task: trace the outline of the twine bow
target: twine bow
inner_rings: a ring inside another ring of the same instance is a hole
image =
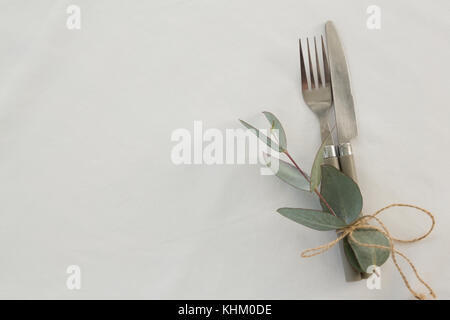
[[[413,294],[415,298],[422,300],[426,300],[426,294],[418,293],[411,287],[409,282],[402,269],[397,262],[396,254],[405,259],[413,271],[416,277],[428,290],[430,295],[434,298],[437,298],[431,287],[420,276],[415,266],[407,256],[394,248],[394,241],[405,243],[413,243],[421,240],[427,237],[432,231],[435,225],[435,220],[433,214],[427,210],[417,206],[406,204],[402,204],[394,203],[383,208],[370,215],[365,215],[356,220],[350,225],[344,228],[338,230],[339,235],[337,239],[323,245],[303,251],[301,255],[304,258],[309,258],[324,253],[342,240],[347,236],[355,243],[360,246],[372,248],[376,248],[390,250],[392,259],[404,282],[409,291]],[[429,216],[432,222],[431,226],[427,232],[419,237],[407,240],[399,239],[392,236],[384,224],[377,216],[380,213],[392,207],[406,207],[413,208],[422,212]],[[371,229],[376,230],[384,234],[389,241],[389,247],[375,244],[362,243],[355,239],[352,232],[359,229]],[[368,220],[375,220],[382,228],[367,224]]]

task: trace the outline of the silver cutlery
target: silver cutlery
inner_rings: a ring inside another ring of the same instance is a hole
[[[325,26],[328,51],[328,59],[322,36],[321,41],[324,75],[323,82],[320,70],[316,38],[314,38],[314,44],[315,62],[318,81],[316,86],[310,49],[309,39],[306,40],[307,48],[310,85],[308,86],[306,66],[302,48],[301,40],[299,40],[302,89],[302,94],[305,102],[319,120],[322,143],[327,137],[331,137],[329,121],[329,115],[334,103],[335,120],[338,142],[336,147],[330,138],[330,145],[326,145],[323,156],[325,164],[332,165],[356,181],[356,174],[350,140],[357,135],[356,119],[354,111],[354,104],[350,85],[347,65],[340,41],[333,23],[329,20]],[[342,240],[339,245],[342,258],[345,277],[346,281],[351,282],[361,280],[361,274],[352,267],[345,256],[344,244]]]
[[[350,84],[349,73],[347,64],[342,45],[333,22],[329,20],[325,25],[325,31],[328,51],[334,108],[338,145],[338,151],[339,163],[341,171],[352,178],[356,183],[357,179],[352,150],[350,140],[357,136],[357,128],[353,97]],[[347,260],[344,264],[345,277],[348,282],[353,281],[358,281],[367,274],[361,274],[352,268],[349,268],[349,264]],[[343,240],[340,244],[340,251],[344,261],[346,260]]]

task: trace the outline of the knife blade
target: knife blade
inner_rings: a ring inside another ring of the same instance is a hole
[[[350,82],[348,68],[342,45],[335,27],[333,21],[328,21],[325,26],[325,30],[329,55],[330,72],[334,105],[338,145],[339,160],[341,171],[350,177],[356,182],[357,179],[350,140],[357,136],[357,128],[353,97]]]
[[[337,135],[339,144],[343,144],[349,142],[353,138],[357,136],[357,126],[354,108],[354,102],[351,87],[347,63],[341,42],[334,24],[332,21],[328,21],[325,26],[325,30],[329,55],[329,60],[331,76],[332,90],[333,93]]]

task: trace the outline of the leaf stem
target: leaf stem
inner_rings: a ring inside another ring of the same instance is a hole
[[[289,159],[302,175],[310,184],[311,182],[311,181],[307,174],[300,168],[292,157],[287,150],[284,150],[284,152]],[[333,209],[331,207],[325,199],[318,190],[317,188],[314,188],[314,191],[317,195],[321,201],[321,202],[325,204],[325,205],[329,211],[329,212],[335,216],[337,216]]]

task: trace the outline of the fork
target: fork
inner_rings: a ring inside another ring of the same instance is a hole
[[[324,78],[322,79],[319,63],[318,52],[317,48],[316,37],[314,37],[314,48],[317,76],[318,80],[316,85],[313,69],[309,41],[310,39],[306,38],[310,79],[310,87],[308,85],[305,61],[303,54],[301,39],[299,39],[300,61],[302,92],[303,98],[305,102],[314,114],[318,117],[320,126],[321,140],[322,142],[331,137],[328,121],[330,111],[332,108],[332,96],[330,70],[324,44],[323,36],[321,36]],[[338,169],[339,169],[339,164],[337,156],[336,148],[333,144],[325,146],[323,155],[325,164],[331,165]]]
[[[328,120],[333,101],[332,95],[330,70],[324,44],[323,36],[321,36],[324,78],[322,79],[318,56],[316,37],[314,37],[314,51],[317,76],[318,80],[316,85],[314,74],[310,49],[309,40],[310,39],[306,38],[310,79],[310,86],[308,86],[306,67],[303,55],[301,40],[299,38],[300,62],[302,89],[302,94],[305,102],[311,110],[319,119],[322,144],[326,140],[330,139],[331,144],[325,146],[323,156],[324,164],[331,165],[340,171],[339,161],[337,155],[337,147],[332,144],[331,132],[329,128]],[[345,257],[345,249],[342,241],[339,241],[339,247],[342,258],[345,277],[347,282],[351,282],[361,280],[361,275],[349,263]]]

